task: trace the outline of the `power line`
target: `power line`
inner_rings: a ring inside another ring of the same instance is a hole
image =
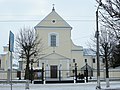
[[[20,14],[22,15],[18,14],[13,15],[7,14],[0,14],[0,16],[3,16],[1,17],[6,16],[13,16],[11,17],[16,16],[35,16],[33,17],[38,16],[43,16],[45,15],[35,14],[37,15],[33,14]],[[77,16],[72,16],[68,15],[70,16],[65,15],[61,15],[64,17],[78,17],[76,18],[80,17],[78,18],[83,17],[96,17],[94,16],[89,16],[85,15],[83,16],[84,15],[79,16],[81,15]]]
[[[39,20],[35,19],[37,20],[0,20],[0,22],[36,22],[41,21],[43,20]],[[84,20],[80,19],[74,20],[75,19],[71,20],[67,20],[65,21],[76,22],[94,22],[96,20],[86,20],[88,19]],[[45,20],[48,21],[52,21],[50,20]],[[59,21],[61,20],[56,20]]]

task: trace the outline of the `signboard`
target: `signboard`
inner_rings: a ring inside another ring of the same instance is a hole
[[[10,30],[9,39],[9,51],[12,52],[14,51],[14,35]]]

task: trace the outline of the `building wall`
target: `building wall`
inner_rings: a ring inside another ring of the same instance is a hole
[[[1,69],[6,71],[6,69],[7,71],[9,67],[10,69],[10,67],[9,54],[7,53],[5,53],[1,55],[1,61],[2,65],[1,63]]]
[[[50,66],[52,65],[56,65],[59,71],[60,64],[61,66],[62,64],[61,69],[64,70],[72,70],[76,68],[74,66],[76,62],[77,64],[78,71],[79,70],[86,65],[85,59],[87,59],[87,63],[90,67],[94,69],[93,76],[96,76],[97,65],[96,56],[93,57],[93,55],[83,55],[83,48],[82,46],[78,46],[74,45],[74,44],[71,39],[71,26],[68,25],[67,22],[62,19],[55,11],[56,10],[52,10],[52,12],[39,23],[35,27],[36,34],[38,35],[40,39],[42,39],[43,46],[42,57],[45,57],[53,52],[63,56],[70,59],[69,60],[69,61],[65,59],[63,60],[58,59],[57,56],[53,56],[57,58],[55,59],[50,59],[51,57],[44,59],[40,57],[39,63],[39,67],[42,67],[42,63],[44,63],[44,68],[50,71]],[[51,47],[49,43],[50,43],[50,37],[49,37],[51,33],[57,34],[57,46],[55,47]],[[67,72],[63,73],[62,74],[63,77],[67,75],[69,76],[69,72],[65,73]],[[100,66],[103,70],[103,65],[100,60]],[[104,77],[104,73],[102,70],[101,73],[102,77]],[[50,72],[47,72],[47,75],[50,76]],[[93,63],[93,58],[95,58],[95,63]],[[55,20],[55,23],[51,22],[54,20]],[[73,62],[73,59],[75,59],[75,62]],[[24,66],[25,68],[25,65]],[[71,75],[71,72],[70,73]]]
[[[69,58],[71,58],[71,37],[70,39],[71,35],[71,30],[65,29],[61,30],[63,29],[46,29],[40,28],[36,30],[36,31],[39,36],[39,38],[41,38],[43,43],[43,47],[44,45],[43,49],[44,47],[43,54],[47,55],[53,52],[54,51],[59,54],[60,54]],[[54,47],[49,46],[48,42],[49,44],[49,34],[51,33],[58,33],[59,35],[59,40],[58,44],[59,42],[58,46]]]
[[[84,59],[83,60],[85,64],[85,59],[87,59],[87,62],[90,67],[91,65],[91,68],[96,69],[97,63],[96,57],[95,56],[87,55],[89,56],[85,55],[84,54]],[[95,62],[93,62],[93,59],[95,59]]]
[[[43,45],[44,47],[43,52],[44,56],[46,56],[51,53],[54,52],[66,57],[70,59],[69,64],[68,66],[64,60],[64,63],[62,63],[62,69],[67,71],[69,66],[69,70],[74,70],[74,64],[77,63],[78,70],[81,70],[81,66],[82,67],[85,65],[83,53],[83,48],[82,46],[78,46],[74,45],[74,44],[71,39],[71,28],[72,30],[71,26],[68,25],[66,21],[65,21],[54,11],[53,11],[39,23],[37,24],[39,25],[35,26],[36,32],[37,35],[38,33],[39,38],[42,39]],[[58,42],[56,47],[53,47],[49,46],[49,34],[51,33],[57,33],[58,35]],[[44,61],[45,65],[55,65],[55,64],[59,66],[60,64],[60,62],[57,58],[54,62],[54,60],[49,60],[45,59],[47,60],[40,60],[39,65],[41,66]],[[56,22],[54,23],[50,22],[55,18]],[[75,62],[73,62],[73,59],[75,59]],[[67,67],[65,66],[67,65]]]

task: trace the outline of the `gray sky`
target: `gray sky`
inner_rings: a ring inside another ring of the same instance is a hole
[[[0,53],[3,51],[2,47],[8,44],[9,33],[10,29],[15,35],[19,32],[20,28],[27,27],[33,27],[38,23],[47,15],[52,11],[52,4],[55,4],[55,9],[57,13],[73,27],[71,35],[71,37],[74,43],[77,45],[83,46],[85,48],[87,47],[86,43],[89,41],[95,31],[95,14],[96,6],[95,8],[96,3],[95,0],[0,0],[0,32]]]

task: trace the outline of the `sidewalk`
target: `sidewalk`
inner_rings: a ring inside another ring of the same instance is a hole
[[[80,83],[72,84],[74,83],[66,84],[68,83],[64,84],[29,84],[29,89],[28,90],[96,90],[96,87],[97,83],[95,82],[91,82],[87,83]],[[101,87],[102,89],[100,90],[120,90],[120,81],[118,82],[110,82],[110,87],[108,88],[107,89],[105,84],[107,83],[103,82],[101,83]],[[26,86],[25,82],[24,84],[13,84],[12,90],[26,90],[25,88]],[[10,90],[10,87],[12,87],[8,84],[0,84],[0,90]]]
[[[120,90],[120,81],[111,81],[110,83],[110,87],[106,87],[106,82],[102,82],[101,84],[101,88],[103,88],[100,90]]]

